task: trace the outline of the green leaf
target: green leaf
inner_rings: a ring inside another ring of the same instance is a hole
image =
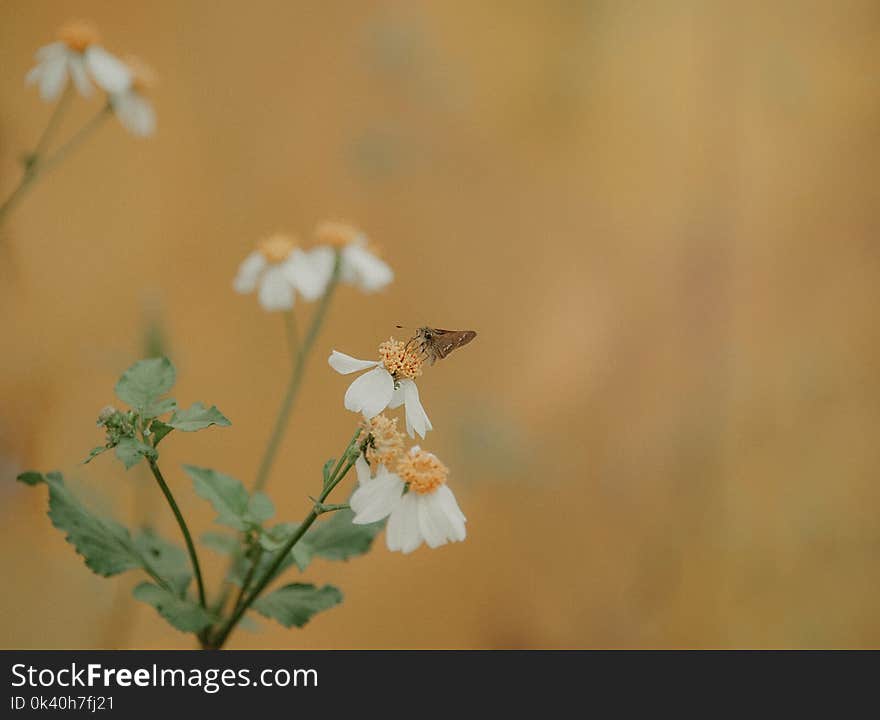
[[[16,479],[20,482],[28,485],[33,486],[45,481],[44,477],[41,473],[34,471],[27,471],[18,475]]]
[[[209,626],[213,621],[212,616],[198,604],[190,600],[178,597],[163,588],[148,582],[144,582],[135,587],[133,593],[135,598],[153,606],[172,626],[184,632],[197,633]]]
[[[273,503],[267,495],[259,491],[255,491],[252,495],[249,500],[246,514],[247,518],[260,525],[274,516],[275,510]]]
[[[333,512],[329,520],[318,525],[306,535],[303,541],[313,555],[322,557],[329,560],[346,560],[352,557],[368,552],[375,537],[384,527],[385,520],[366,525],[357,525],[352,522],[354,515],[350,508]]]
[[[165,579],[182,597],[192,578],[188,557],[185,551],[176,545],[162,538],[151,528],[145,528],[135,536],[134,542],[145,561],[155,573]]]
[[[177,406],[176,400],[172,398],[163,398],[150,403],[144,410],[143,414],[147,417],[151,418],[160,416],[172,411],[176,410]]]
[[[155,420],[150,424],[149,428],[154,438],[154,446],[159,444],[164,437],[170,433],[173,429],[171,426],[159,420]]]
[[[259,622],[250,614],[245,614],[238,623],[238,628],[244,631],[252,633],[260,633],[263,629]]]
[[[202,403],[196,402],[189,409],[176,411],[167,424],[176,429],[185,432],[194,432],[208,427],[212,425],[223,426],[228,426],[232,423],[213,405],[206,409]]]
[[[287,523],[279,523],[261,534],[259,540],[261,545],[269,554],[264,553],[264,561],[268,558],[267,565],[273,561],[276,553],[290,538],[299,527],[298,523],[289,522]],[[311,560],[311,552],[303,537],[294,547],[279,567],[277,575],[295,563],[301,572],[305,571]]]
[[[233,536],[217,532],[205,532],[200,537],[203,544],[216,552],[227,555],[233,554],[238,549],[238,539]]]
[[[122,438],[116,446],[115,451],[116,457],[124,464],[126,471],[141,461],[141,457],[154,455],[155,451],[152,448],[144,443],[133,438]]]
[[[210,469],[188,465],[184,465],[184,469],[193,480],[195,489],[198,495],[210,502],[218,513],[217,522],[241,531],[247,529],[248,525],[244,518],[248,509],[249,499],[247,491],[241,483],[234,478]]]
[[[83,460],[82,464],[87,464],[93,460],[94,458],[112,448],[106,446],[98,446],[92,449],[89,453],[85,460]]]
[[[147,409],[156,410],[150,406],[162,395],[166,393],[173,387],[176,377],[175,368],[166,357],[140,360],[123,373],[115,387],[115,391],[118,397],[133,408],[144,414]]]
[[[285,586],[256,600],[252,607],[263,615],[276,620],[285,627],[297,626],[302,627],[317,613],[330,608],[342,602],[343,596],[338,588],[328,585],[318,588],[310,584],[293,583]]]
[[[133,541],[127,528],[110,519],[102,518],[88,511],[66,487],[60,473],[49,473],[44,477],[49,489],[49,516],[54,526],[66,534],[66,539],[84,559],[87,566],[98,575],[111,576],[133,568],[143,567],[143,559]],[[25,473],[30,479],[35,473]]]

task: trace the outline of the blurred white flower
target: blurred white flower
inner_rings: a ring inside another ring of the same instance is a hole
[[[92,25],[79,21],[63,26],[58,34],[58,40],[42,47],[36,53],[37,65],[26,75],[26,84],[38,84],[41,99],[47,102],[57,99],[71,78],[79,93],[84,96],[91,96],[93,82],[108,93],[120,93],[126,90],[131,82],[131,73],[124,63],[108,52],[99,43],[99,35]]]
[[[422,358],[415,348],[410,348],[404,343],[391,338],[379,346],[380,360],[374,361],[357,359],[334,350],[328,359],[330,366],[341,374],[349,374],[362,370],[371,369],[353,381],[347,390],[344,399],[345,408],[354,412],[361,412],[367,420],[372,418],[388,408],[392,409],[404,405],[407,431],[411,438],[416,432],[423,438],[432,425],[421,403],[414,378],[422,374]]]
[[[337,222],[322,222],[316,230],[316,241],[319,245],[311,251],[327,283],[332,274],[336,250],[340,251],[340,281],[357,287],[365,292],[375,292],[387,286],[393,279],[394,275],[389,265],[378,256],[374,247],[370,246],[364,233],[349,224]]]
[[[308,301],[319,298],[326,288],[320,269],[316,267],[311,255],[300,249],[292,237],[282,234],[275,234],[259,244],[258,249],[247,256],[240,266],[233,283],[234,289],[238,292],[244,294],[258,290],[258,299],[263,308],[269,311],[288,310],[293,307],[297,291]]]
[[[466,538],[465,517],[459,507],[454,495],[447,485],[448,468],[433,454],[415,446],[397,462],[396,473],[391,472],[383,465],[378,466],[375,476],[371,475],[370,467],[362,455],[356,463],[359,485],[349,502],[355,514],[353,522],[357,524],[372,523],[387,517],[386,542],[389,550],[410,553],[424,542],[432,549],[450,542],[462,541]]]
[[[145,137],[153,134],[156,126],[156,118],[154,109],[148,95],[150,89],[156,85],[157,78],[153,69],[137,58],[129,56],[125,58],[125,63],[131,73],[132,81],[123,91],[110,94],[110,101],[117,117],[123,126],[134,135],[140,137]]]

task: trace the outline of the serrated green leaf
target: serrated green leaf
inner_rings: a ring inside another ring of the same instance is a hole
[[[171,389],[175,383],[176,375],[175,368],[166,357],[140,360],[124,372],[115,386],[115,391],[118,397],[132,407],[142,413],[150,407],[152,403]]]
[[[97,446],[91,450],[86,458],[82,462],[82,464],[87,464],[91,462],[94,458],[112,448],[104,446]]]
[[[244,631],[252,633],[260,633],[263,629],[259,622],[250,614],[245,614],[238,623],[238,628]]]
[[[43,474],[35,471],[27,471],[18,475],[16,479],[18,481],[28,485],[33,486],[45,481]]]
[[[135,598],[153,606],[173,627],[184,632],[194,633],[199,632],[212,624],[213,618],[209,613],[196,603],[190,600],[178,597],[163,588],[148,582],[144,582],[135,587],[133,593]]]
[[[232,423],[213,405],[206,409],[202,403],[198,402],[185,410],[177,410],[167,424],[176,429],[185,432],[194,432],[208,427],[212,425],[223,426],[228,426]]]
[[[145,528],[135,536],[134,543],[147,563],[155,573],[167,581],[179,595],[183,595],[192,578],[188,557],[183,549],[159,536],[152,528]]]
[[[343,601],[343,595],[339,589],[329,585],[319,588],[310,584],[292,583],[257,599],[252,607],[263,615],[276,620],[285,627],[302,627],[317,613],[335,606]]]
[[[149,446],[144,443],[133,438],[122,438],[115,448],[115,456],[124,464],[126,471],[137,464],[143,457],[152,455],[155,451]]]
[[[218,514],[215,521],[238,530],[245,530],[248,526],[244,518],[248,508],[249,499],[247,491],[239,480],[213,470],[189,465],[185,465],[184,469],[192,478],[197,494],[211,503]]]
[[[239,543],[237,538],[233,536],[217,532],[205,532],[200,537],[203,544],[216,552],[227,555],[231,555],[237,550]]]
[[[352,557],[366,553],[370,548],[374,538],[381,531],[385,524],[385,520],[365,525],[357,525],[352,522],[354,515],[350,508],[333,512],[330,519],[314,527],[301,542],[307,546],[312,555],[322,557],[329,560],[346,560]]]
[[[275,554],[290,538],[299,527],[298,523],[289,522],[280,523],[261,533],[259,540],[264,550],[268,551],[268,555],[264,553],[267,566],[274,560]],[[303,537],[294,547],[279,567],[277,575],[295,563],[301,572],[305,570],[311,561],[311,553]]]
[[[49,491],[49,516],[54,526],[66,534],[66,539],[84,559],[87,566],[98,575],[111,576],[133,568],[143,567],[143,559],[133,541],[127,528],[110,519],[100,517],[87,510],[68,489],[59,473],[49,473],[45,478]]]
[[[247,518],[260,525],[274,516],[275,510],[273,503],[267,495],[259,491],[255,491],[251,496],[248,503],[247,514]]]
[[[153,439],[154,446],[159,444],[164,437],[170,433],[173,429],[172,427],[159,420],[155,420],[151,423],[149,428],[153,436],[154,440]]]

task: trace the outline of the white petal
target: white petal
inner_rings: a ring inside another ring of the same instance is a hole
[[[348,374],[377,366],[380,363],[376,361],[360,360],[352,357],[334,350],[333,350],[328,360],[331,367],[341,374]]]
[[[432,430],[433,427],[420,401],[417,387],[414,381],[406,379],[399,382],[404,393],[405,403],[405,414],[407,430],[410,437],[414,437],[414,431],[424,438],[427,431]]]
[[[365,418],[370,419],[384,410],[387,406],[393,392],[394,382],[391,376],[384,367],[376,367],[358,378],[349,386],[344,398],[344,404],[347,409],[354,412],[362,412]]]
[[[48,102],[54,101],[59,96],[66,85],[68,76],[67,63],[66,56],[61,56],[47,61],[41,65],[41,71],[39,77],[39,84],[40,96],[43,101]]]
[[[90,97],[93,89],[86,70],[82,57],[78,55],[69,57],[68,66],[69,71],[75,85],[80,94],[86,97]]]
[[[327,288],[332,270],[331,265],[331,272],[325,272],[320,262],[315,262],[311,253],[307,253],[299,249],[294,249],[290,256],[283,266],[290,281],[303,296],[307,300],[312,301],[322,296]]]
[[[389,405],[389,409],[396,409],[405,403],[405,391],[403,383],[402,381],[395,390]]]
[[[272,266],[265,271],[260,282],[258,297],[261,305],[268,311],[288,310],[294,306],[294,290],[280,266]]]
[[[413,493],[408,493],[403,496],[390,515],[386,532],[386,542],[389,550],[402,552],[406,554],[416,549],[422,543],[422,537],[419,529],[417,501]]]
[[[69,50],[65,43],[59,41],[57,42],[53,42],[41,47],[36,51],[35,56],[38,60],[41,63],[49,60],[67,57]]]
[[[374,255],[360,243],[352,243],[344,248],[342,260],[344,278],[357,285],[366,292],[372,292],[381,289],[393,280],[393,271],[384,261]]]
[[[369,482],[372,478],[372,472],[368,463],[362,453],[358,457],[355,463],[355,468],[359,485]]]
[[[99,46],[93,45],[86,49],[84,56],[85,64],[97,84],[110,94],[120,93],[131,87],[132,75],[128,67],[120,60]]]
[[[439,508],[444,514],[449,526],[447,534],[449,539],[455,541],[463,541],[466,536],[465,524],[466,520],[458,505],[452,490],[447,485],[443,485],[437,489],[433,495],[435,499],[435,507]]]
[[[353,524],[366,524],[379,521],[389,516],[397,506],[401,499],[405,485],[397,475],[388,471],[384,466],[379,466],[376,477],[359,486],[350,499],[350,505],[355,514]]]
[[[156,123],[155,112],[151,103],[139,93],[129,90],[113,96],[113,105],[115,113],[123,126],[136,137],[145,137],[154,133]]]
[[[234,290],[239,293],[250,293],[255,289],[261,274],[268,264],[262,253],[254,251],[248,255],[239,267],[238,271],[233,283]]]
[[[431,548],[435,548],[447,542],[447,525],[442,510],[435,512],[434,494],[429,495],[419,495],[417,499],[419,526],[420,532],[424,538],[427,545]]]

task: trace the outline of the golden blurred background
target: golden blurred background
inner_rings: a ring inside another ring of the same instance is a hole
[[[193,642],[129,596],[138,574],[107,580],[92,575],[46,518],[46,492],[13,482],[20,469],[62,469],[88,503],[130,523],[154,522],[175,541],[178,530],[142,467],[126,474],[112,458],[77,465],[102,436],[93,423],[120,373],[159,335],[178,368],[177,399],[218,404],[234,426],[175,438],[162,447],[165,472],[198,533],[211,528],[214,514],[179,468],[185,462],[210,466],[251,482],[286,380],[288,361],[282,320],[230,288],[238,264],[259,238],[280,228],[307,236],[321,218],[349,219],[365,229],[397,272],[396,282],[376,297],[341,288],[324,328],[269,488],[283,520],[302,517],[324,461],[345,445],[354,418],[341,407],[347,382],[325,364],[331,347],[367,358],[397,324],[477,329],[479,338],[420,378],[421,397],[436,428],[425,444],[452,468],[450,482],[469,521],[467,542],[402,556],[383,547],[350,563],[315,562],[305,578],[340,585],[347,602],[294,631],[261,620],[258,633],[236,632],[232,648],[405,648],[880,647],[880,377],[878,203],[880,8],[876,2],[518,1],[453,2],[64,2],[6,0],[0,8],[0,196],[15,187],[21,153],[33,146],[51,111],[23,81],[35,52],[68,19],[96,21],[109,50],[145,58],[159,72],[157,135],[137,141],[113,121],[27,196],[5,225],[0,246],[0,313],[4,343],[0,381],[0,518],[5,589],[0,600],[0,644],[7,648],[190,648]],[[100,105],[80,99],[64,127],[71,131]],[[215,588],[224,563],[203,550],[210,585]]]

